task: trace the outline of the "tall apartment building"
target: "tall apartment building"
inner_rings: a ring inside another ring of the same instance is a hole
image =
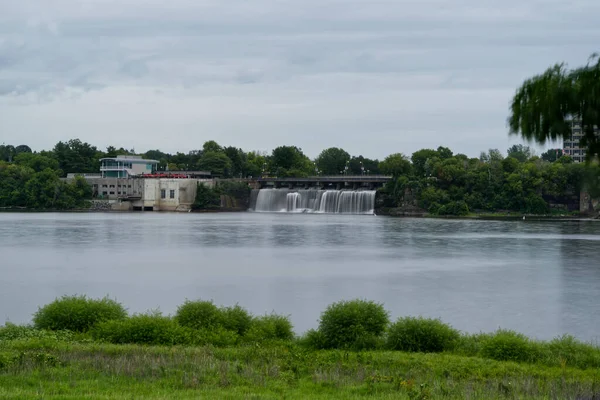
[[[574,162],[581,162],[585,161],[586,152],[585,148],[580,148],[580,141],[583,136],[582,126],[580,120],[571,120],[571,138],[563,140],[563,154],[571,156]],[[594,130],[596,135],[600,134],[598,127],[595,127]]]

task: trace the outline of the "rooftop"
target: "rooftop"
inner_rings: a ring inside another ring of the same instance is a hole
[[[136,163],[146,163],[157,164],[160,162],[159,161],[147,159],[144,159],[140,156],[116,156],[118,157],[113,157],[101,158],[100,161],[108,160],[113,161],[129,162]]]

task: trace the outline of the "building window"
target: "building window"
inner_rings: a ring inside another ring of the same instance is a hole
[[[103,195],[108,195],[108,192],[107,191],[103,191],[102,194]]]
[[[102,185],[103,188],[107,188],[107,185],[105,184]]]
[[[131,188],[131,185],[128,185],[128,188]]]
[[[110,188],[114,188],[116,186],[114,185],[110,185]]]
[[[115,193],[116,192],[112,191],[111,190],[110,195],[114,195]]]
[[[175,190],[170,190],[170,198],[173,199],[175,198]]]
[[[166,197],[166,191],[165,189],[161,189],[161,199],[165,199]]]

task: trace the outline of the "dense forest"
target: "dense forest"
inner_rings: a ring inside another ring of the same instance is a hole
[[[567,203],[575,204],[580,191],[584,189],[597,196],[596,182],[600,172],[597,165],[574,163],[558,149],[551,149],[537,157],[528,146],[514,145],[504,154],[495,149],[484,152],[477,158],[470,158],[463,154],[455,154],[446,147],[419,150],[409,156],[399,153],[392,154],[381,161],[352,155],[340,148],[326,148],[313,161],[296,146],[279,146],[270,153],[246,152],[236,147],[223,147],[214,141],[207,141],[200,150],[171,154],[154,149],[138,155],[159,161],[159,170],[169,171],[186,170],[206,170],[221,178],[257,177],[262,175],[285,176],[386,174],[394,177],[381,191],[383,207],[417,206],[435,215],[463,215],[475,211],[480,212],[504,210],[535,214],[547,214],[554,208],[562,212],[567,211]],[[84,206],[84,200],[90,198],[91,192],[83,179],[79,178],[68,183],[60,178],[71,172],[98,173],[100,158],[137,154],[134,150],[110,147],[103,151],[90,144],[76,139],[66,142],[60,142],[50,151],[33,152],[29,146],[0,145],[0,207],[19,207],[35,209],[68,209]]]

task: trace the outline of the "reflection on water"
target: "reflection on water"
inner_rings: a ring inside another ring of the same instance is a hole
[[[399,219],[370,216],[308,215],[238,213],[226,214],[164,214],[160,213],[114,214],[11,214],[0,214],[0,321],[28,322],[38,307],[63,294],[111,295],[127,305],[132,313],[159,307],[166,313],[171,313],[187,298],[213,299],[220,304],[240,303],[256,314],[274,311],[290,315],[299,333],[316,326],[320,312],[333,301],[361,297],[384,302],[393,315],[421,315],[441,318],[462,330],[473,332],[507,328],[545,339],[569,332],[584,340],[598,340],[600,330],[600,317],[596,303],[600,293],[600,223],[593,221],[554,222]]]

